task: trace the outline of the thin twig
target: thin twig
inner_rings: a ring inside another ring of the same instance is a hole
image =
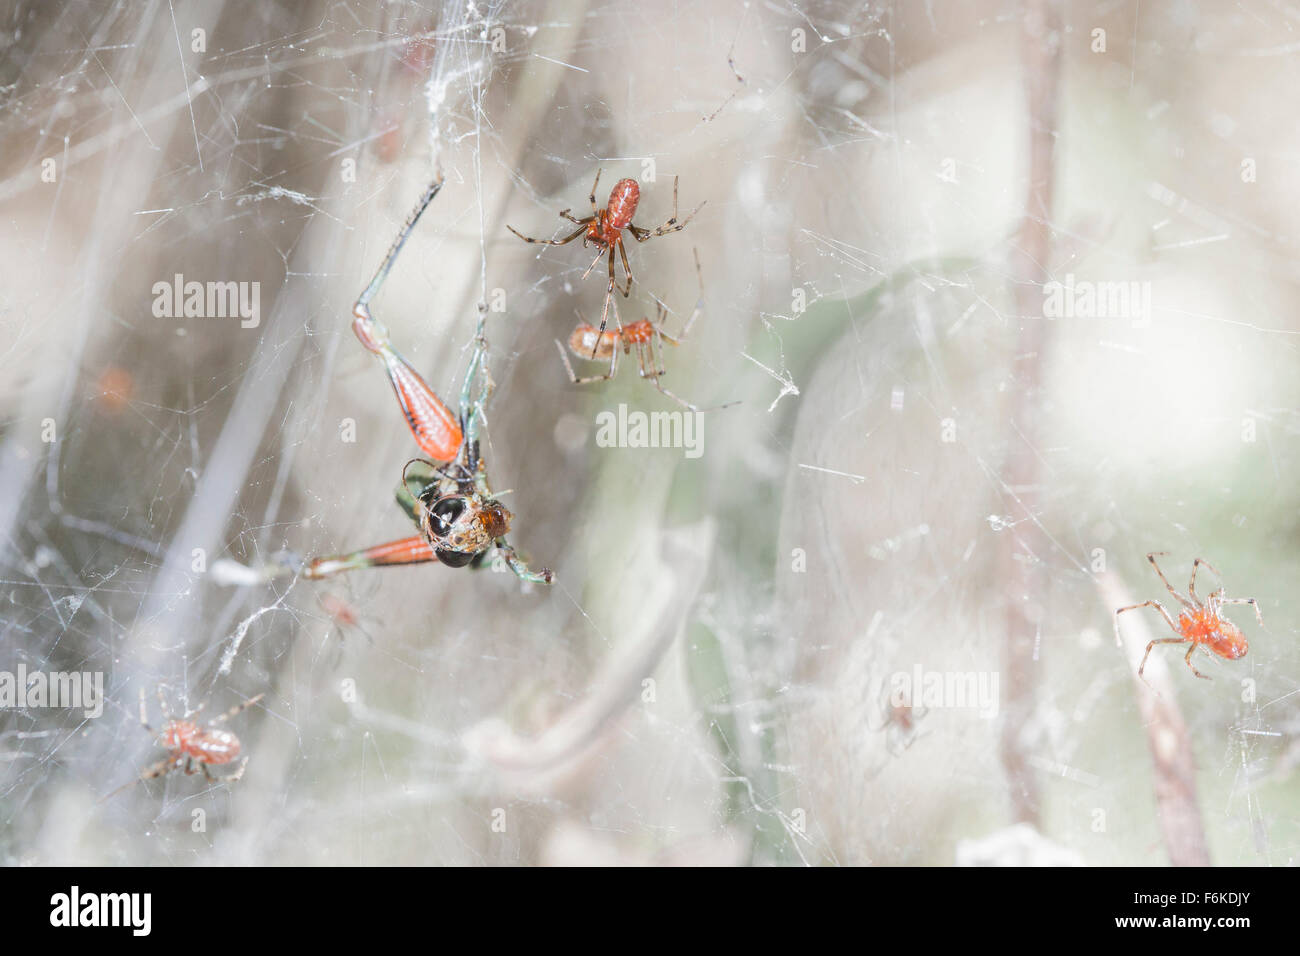
[[[999,570],[1006,587],[1005,712],[1001,751],[1009,783],[1014,819],[1036,824],[1040,808],[1037,782],[1028,763],[1024,728],[1033,717],[1038,623],[1047,583],[1042,560],[1050,545],[1037,520],[1040,465],[1035,447],[1045,341],[1041,289],[1051,249],[1050,217],[1053,188],[1053,168],[1060,61],[1060,10],[1057,0],[1026,0],[1022,42],[1026,78],[1029,160],[1029,185],[1022,222],[1012,250],[1011,272],[1015,283],[1016,312],[1022,323],[1015,353],[1020,359],[1010,413],[1009,452],[1003,469],[1003,486],[1016,490],[1013,512],[1017,530],[1004,536]]]
[[[1203,824],[1196,793],[1194,759],[1187,729],[1175,700],[1170,671],[1164,658],[1153,654],[1147,663],[1141,680],[1137,676],[1139,663],[1152,637],[1145,620],[1137,613],[1124,614],[1119,629],[1137,696],[1142,723],[1146,733],[1154,764],[1156,801],[1160,825],[1171,864],[1178,866],[1208,866],[1210,861]],[[1098,576],[1098,589],[1108,612],[1134,603],[1134,598],[1118,577],[1109,572]]]

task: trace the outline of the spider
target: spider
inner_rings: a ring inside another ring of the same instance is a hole
[[[399,505],[421,533],[347,554],[313,559],[302,573],[311,580],[361,568],[421,563],[436,560],[453,568],[479,562],[493,545],[520,580],[550,584],[554,577],[549,570],[531,571],[505,540],[513,516],[489,489],[476,435],[478,422],[491,385],[472,403],[469,390],[482,368],[485,344],[481,336],[464,378],[460,407],[471,412],[457,417],[404,358],[390,344],[385,328],[371,316],[369,306],[423,212],[442,187],[441,177],[431,184],[405,223],[376,274],[353,307],[353,330],[363,347],[381,358],[399,405],[417,444],[429,459],[413,459],[404,466],[396,497]]]
[[[891,687],[885,686],[880,705],[882,719],[879,727],[871,727],[868,721],[868,729],[875,731],[885,731],[886,748],[897,757],[914,742],[919,734],[919,721],[927,715],[928,709],[918,704],[912,704],[910,692],[902,699],[895,699]]]
[[[1246,637],[1239,627],[1221,615],[1221,607],[1231,604],[1249,604],[1254,608],[1258,623],[1262,626],[1262,617],[1256,598],[1225,598],[1225,589],[1221,586],[1202,601],[1195,592],[1197,570],[1202,564],[1221,579],[1219,572],[1201,557],[1194,560],[1187,598],[1176,591],[1159,568],[1155,558],[1168,552],[1152,552],[1146,557],[1169,591],[1183,607],[1176,622],[1162,604],[1153,600],[1117,609],[1115,613],[1115,627],[1118,640],[1118,614],[1144,607],[1155,607],[1178,637],[1151,640],[1146,648],[1138,673],[1141,680],[1147,659],[1156,644],[1191,644],[1184,659],[1186,664],[1198,678],[1211,679],[1196,669],[1191,660],[1193,653],[1199,645],[1225,659],[1234,660],[1245,656],[1248,648]]]
[[[703,311],[703,282],[697,250],[695,256],[700,292],[694,311],[676,337],[667,333],[662,325],[668,309],[659,302],[656,321],[644,319],[626,325],[618,324],[618,329],[602,332],[584,321],[579,311],[580,324],[573,330],[568,340],[569,349],[579,358],[608,359],[610,363],[608,373],[580,378],[576,375],[560,339],[555,341],[569,378],[574,384],[581,385],[610,380],[617,374],[619,353],[630,354],[635,348],[640,376],[649,379],[660,392],[692,411],[702,410],[665,388],[659,379],[666,373],[663,357],[663,341],[679,346]]]
[[[589,196],[593,215],[579,220],[571,215],[568,207],[558,214],[580,228],[560,239],[536,239],[524,235],[507,224],[510,231],[526,242],[553,245],[565,245],[582,235],[584,248],[590,243],[598,249],[597,256],[583,274],[584,280],[604,255],[608,261],[608,283],[599,329],[592,342],[591,358],[595,358],[605,330],[613,294],[617,287],[615,271],[615,251],[621,259],[627,284],[619,290],[625,298],[629,297],[633,278],[623,242],[623,229],[628,230],[639,243],[684,229],[703,206],[703,201],[682,221],[678,222],[678,179],[674,176],[674,213],[663,225],[653,230],[638,227],[632,223],[640,198],[640,188],[635,179],[626,178],[618,181],[611,191],[606,209],[597,208],[596,193],[601,173],[599,168]]]
[[[160,686],[157,691],[160,708],[165,721],[161,732],[155,731],[148,721],[144,688],[140,688],[140,722],[146,731],[157,736],[157,743],[168,751],[168,756],[141,772],[138,777],[109,795],[113,795],[142,780],[153,779],[182,768],[188,776],[201,771],[208,781],[232,783],[241,779],[248,762],[246,757],[234,773],[218,778],[210,772],[209,767],[231,764],[240,756],[241,744],[235,733],[217,727],[260,701],[264,694],[246,700],[212,721],[205,727],[190,719],[202,711],[204,704],[180,718],[174,718]]]

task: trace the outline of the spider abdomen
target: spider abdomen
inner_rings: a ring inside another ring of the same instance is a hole
[[[1239,633],[1234,637],[1218,637],[1207,645],[1218,655],[1226,659],[1237,659],[1246,655],[1248,648],[1248,644],[1245,638]]]
[[[630,224],[638,206],[640,195],[639,185],[634,179],[626,178],[617,182],[611,191],[606,211],[608,230],[619,232]]]
[[[182,753],[199,762],[211,765],[222,765],[235,760],[241,752],[241,745],[236,735],[230,731],[218,729],[201,729],[194,721],[182,720],[173,720],[164,728],[160,742],[163,747],[169,750]]]
[[[241,744],[236,735],[230,731],[210,729],[199,733],[185,747],[186,752],[194,759],[210,765],[221,765],[229,763],[237,759],[241,752]]]
[[[601,333],[592,325],[583,323],[575,327],[569,338],[569,347],[574,354],[583,358],[610,359],[617,347],[618,333],[614,329]]]

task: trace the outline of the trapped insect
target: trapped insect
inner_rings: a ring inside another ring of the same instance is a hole
[[[1202,601],[1195,593],[1197,570],[1202,564],[1221,579],[1219,572],[1203,558],[1194,559],[1187,596],[1180,594],[1168,581],[1154,559],[1168,552],[1152,552],[1146,557],[1169,591],[1184,606],[1176,622],[1162,603],[1152,600],[1117,609],[1114,614],[1117,640],[1119,614],[1144,607],[1155,607],[1178,636],[1173,638],[1155,639],[1148,643],[1137,675],[1142,678],[1147,659],[1155,646],[1162,644],[1191,644],[1183,660],[1198,678],[1210,679],[1207,675],[1201,674],[1192,663],[1191,657],[1198,646],[1226,659],[1233,660],[1245,656],[1248,648],[1246,637],[1239,627],[1221,615],[1221,607],[1232,604],[1249,604],[1254,608],[1258,623],[1262,626],[1262,617],[1256,598],[1228,598],[1222,585]]]
[[[183,768],[187,776],[201,771],[208,781],[234,783],[242,777],[248,762],[246,757],[234,773],[220,777],[214,776],[208,768],[231,764],[241,756],[241,743],[234,733],[219,726],[261,700],[265,694],[260,694],[241,703],[204,726],[191,719],[202,711],[204,704],[180,718],[174,718],[160,686],[157,692],[164,723],[161,731],[156,731],[148,722],[144,688],[140,689],[140,722],[146,731],[157,736],[158,744],[168,751],[168,756],[145,770],[134,780],[108,795],[110,797],[142,780],[149,780]]]
[[[640,188],[635,179],[626,178],[618,181],[611,191],[606,208],[597,208],[595,196],[602,170],[598,170],[589,198],[593,214],[580,220],[571,215],[568,208],[561,211],[560,216],[580,227],[562,239],[538,239],[526,236],[507,225],[512,233],[529,243],[565,245],[582,235],[584,248],[590,243],[598,249],[597,256],[583,274],[584,279],[604,256],[608,262],[608,283],[599,326],[590,357],[595,358],[600,343],[599,336],[606,331],[612,295],[617,287],[615,268],[615,251],[621,259],[627,283],[620,291],[625,298],[629,297],[633,278],[623,240],[623,230],[627,230],[639,243],[683,229],[706,203],[702,202],[684,219],[678,222],[678,179],[674,176],[674,191],[673,214],[664,224],[653,230],[641,228],[631,223],[640,201]]]
[[[396,495],[398,503],[421,533],[343,555],[313,559],[303,572],[311,580],[362,568],[438,561],[453,568],[479,561],[493,546],[520,580],[549,584],[554,577],[549,570],[531,571],[505,539],[513,516],[490,491],[477,437],[482,408],[491,390],[489,383],[475,400],[470,392],[482,369],[486,345],[481,336],[464,378],[460,416],[456,417],[420,375],[390,344],[386,329],[372,316],[368,305],[382,285],[419,218],[443,185],[439,178],[427,190],[404,225],[372,281],[354,304],[353,330],[363,346],[382,360],[395,395],[418,446],[430,459],[414,459],[405,465]]]
[[[702,410],[665,388],[660,379],[666,372],[663,355],[663,342],[678,345],[684,341],[703,310],[703,284],[698,251],[695,255],[700,294],[693,312],[676,337],[668,334],[663,325],[668,309],[659,302],[656,320],[643,319],[602,332],[584,321],[575,327],[568,340],[569,349],[579,358],[600,360],[609,359],[609,370],[603,375],[580,377],[575,374],[562,342],[555,340],[568,376],[574,384],[581,385],[610,380],[617,374],[619,353],[628,354],[635,350],[640,377],[650,380],[660,392],[692,411]]]

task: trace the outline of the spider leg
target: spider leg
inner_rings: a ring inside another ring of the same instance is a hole
[[[598,252],[596,256],[581,276],[584,281],[587,277],[606,254],[606,250],[603,246]]]
[[[609,371],[603,375],[597,375],[579,378],[574,372],[571,363],[561,342],[557,338],[555,342],[559,351],[567,373],[572,383],[576,385],[583,385],[612,379],[616,375],[619,351],[617,347],[613,350]]]
[[[658,391],[689,410],[698,413],[723,409],[740,403],[737,401],[728,402],[713,406],[700,407],[684,399],[663,386],[659,377],[666,373],[661,340],[657,346],[658,359],[656,363],[656,349],[654,343],[638,344],[638,350],[647,349],[648,355],[638,352],[638,360],[642,378],[648,378]],[[677,341],[664,334],[658,326],[651,326],[656,340],[666,339],[676,345]],[[649,359],[650,369],[646,368],[646,357]]]
[[[587,217],[580,219],[574,217],[569,209],[564,209],[559,214],[559,216],[573,223],[584,227],[595,221],[595,217]]]
[[[620,238],[617,242],[622,264],[627,282],[625,288],[621,290],[624,297],[629,297],[633,279],[633,277],[626,253],[625,247]]]
[[[140,717],[140,722],[144,729],[152,734],[158,733],[148,722],[145,695],[145,689],[141,687],[139,693]]]
[[[140,780],[146,780],[153,779],[166,774],[177,768],[180,764],[180,758],[173,758],[169,757],[161,760],[142,771],[137,779]]]
[[[199,764],[207,781],[214,783],[225,783],[230,784],[236,782],[241,779],[249,762],[249,758],[245,757],[236,771],[230,774],[222,776],[213,775],[205,762]]]
[[[582,223],[579,229],[559,240],[551,239],[539,239],[525,236],[507,224],[508,229],[517,236],[526,242],[536,244],[544,244],[560,246],[567,244],[586,232],[586,224],[592,220],[571,220]]]
[[[1196,677],[1204,679],[1213,679],[1199,672],[1191,662],[1191,657],[1198,645],[1194,642],[1189,649],[1185,657],[1185,662],[1192,671]]]
[[[344,572],[371,567],[423,563],[436,560],[433,549],[423,535],[401,539],[342,555],[315,559],[309,563],[302,575],[308,579],[317,580]]]
[[[663,331],[662,324],[667,312],[666,308],[660,303],[660,314],[656,330],[662,338],[675,345],[679,344],[687,338],[694,324],[702,314],[704,309],[704,290],[702,278],[702,271],[698,254],[698,249],[694,249],[694,254],[700,293],[692,313],[675,338]]]
[[[1180,638],[1153,639],[1147,646],[1144,656],[1139,668],[1138,677],[1144,681],[1143,674],[1144,668],[1152,649],[1157,645],[1187,643],[1186,639]],[[1193,643],[1191,650],[1194,650],[1196,645]]]
[[[652,345],[650,351],[650,366],[655,369],[655,374],[649,376],[644,370],[644,362],[642,366],[642,377],[651,378],[656,388],[667,396],[690,410],[698,412],[723,409],[740,403],[738,401],[700,408],[686,401],[662,386],[658,377],[666,373],[663,342],[678,345],[688,336],[693,326],[703,312],[703,299],[704,291],[701,268],[697,249],[694,251],[700,295],[692,313],[677,336],[672,336],[665,331],[663,325],[668,311],[662,302],[658,303],[657,321],[651,325],[656,340]],[[657,349],[657,363],[654,357]]]
[[[1216,604],[1221,605],[1233,604],[1234,605],[1240,605],[1247,604],[1253,607],[1256,615],[1258,624],[1263,627],[1262,615],[1257,600],[1253,598],[1221,598],[1216,599]]]
[[[608,321],[608,316],[616,283],[615,274],[615,256],[614,243],[608,247],[608,270],[609,280],[600,322],[590,358],[594,359],[601,339],[607,327]],[[618,328],[622,329],[616,306],[615,307],[615,317]]]
[[[1221,579],[1223,578],[1218,571],[1207,561],[1199,557],[1194,560],[1189,586],[1189,595],[1195,601],[1199,603],[1200,599],[1196,596],[1195,587],[1196,577],[1199,566],[1203,565]]]
[[[168,757],[148,767],[126,783],[100,798],[96,803],[103,803],[120,793],[134,786],[142,781],[156,778],[164,775],[174,769],[176,765],[172,757]]]
[[[1161,613],[1171,629],[1180,636],[1180,641],[1185,639],[1169,612],[1158,601],[1150,600],[1142,603],[1117,609],[1114,613],[1114,626],[1117,645],[1121,644],[1118,625],[1118,618],[1119,614],[1132,610],[1147,607],[1154,607]]]
[[[700,413],[720,410],[740,404],[739,400],[726,402],[711,406],[698,406],[686,400],[663,386],[659,376],[665,372],[661,367],[656,374],[646,376],[653,384],[657,390],[680,405],[693,412]],[[660,362],[662,367],[662,352]]]
[[[656,328],[652,326],[652,338],[644,343],[638,343],[638,359],[642,372],[642,377],[650,377],[656,380],[666,372],[661,335]],[[645,371],[647,357],[653,374],[648,376]]]
[[[701,203],[684,219],[678,222],[678,177],[674,177],[674,211],[672,216],[661,226],[653,230],[636,227],[629,224],[629,229],[639,243],[674,232],[681,231],[693,218],[707,201]]]
[[[676,402],[691,411],[701,413],[707,411],[718,410],[737,404],[737,402],[730,402],[713,406],[699,407],[670,391],[662,385],[657,376],[649,378],[658,391]]]
[[[663,326],[663,321],[667,315],[667,311],[661,304],[658,310],[656,322],[652,324],[651,328],[656,336],[660,341],[660,350],[662,354],[662,342],[665,341],[675,346],[680,345],[685,338],[691,324],[694,320],[699,311],[697,307],[696,314],[692,316],[685,329],[675,337],[667,332]]]
[[[243,711],[259,702],[264,698],[265,693],[261,693],[237,705],[210,722],[214,725],[222,723],[234,717]]]
[[[1170,594],[1174,596],[1183,606],[1189,609],[1194,609],[1198,607],[1198,604],[1192,602],[1175,590],[1159,567],[1155,560],[1155,556],[1163,556],[1169,552],[1153,552],[1147,554],[1147,558],[1166,587]]]
[[[600,213],[597,204],[596,193],[600,177],[603,171],[599,166],[589,197],[589,199],[593,212],[592,220],[599,219]]]

